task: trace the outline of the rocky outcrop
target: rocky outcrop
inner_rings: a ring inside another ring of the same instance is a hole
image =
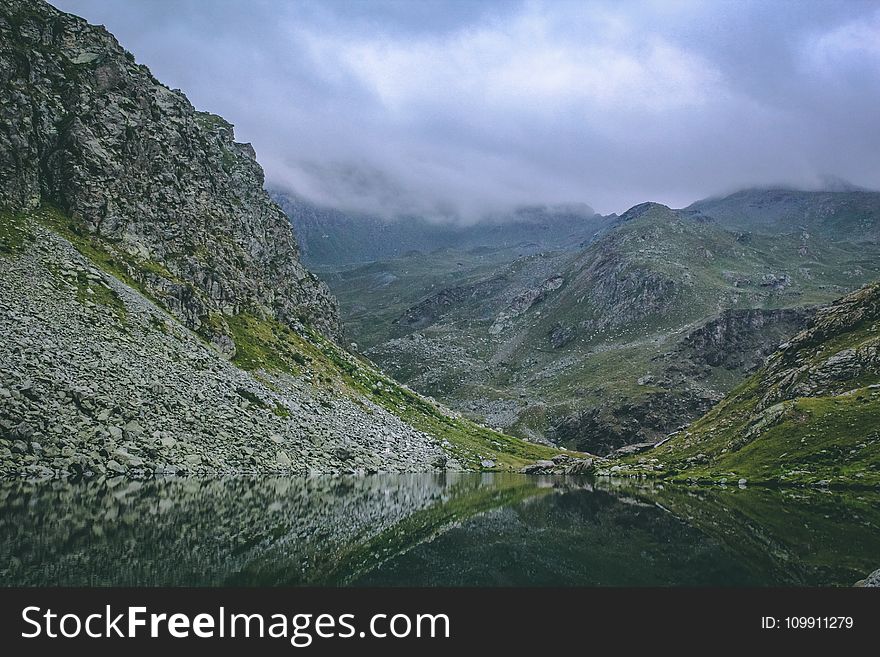
[[[861,289],[818,311],[809,327],[795,336],[770,359],[762,376],[764,393],[758,408],[763,409],[782,401],[796,398],[839,394],[855,388],[857,384],[880,377],[880,285],[875,284]]]
[[[728,369],[751,370],[763,364],[764,359],[785,339],[805,328],[812,311],[807,309],[735,309],[722,312],[720,316],[709,320],[686,336],[682,343],[683,350],[693,362]]]
[[[759,367],[780,344],[806,325],[813,311],[808,309],[732,309],[708,320],[686,335],[675,348],[655,358],[656,363],[666,363],[658,376],[648,375],[636,380],[638,386],[660,387],[641,396],[609,402],[562,417],[553,424],[546,436],[555,443],[605,456],[626,446],[646,442],[651,444],[706,412],[721,399],[723,393],[707,386],[715,367],[743,376]],[[553,328],[557,337],[562,329]]]
[[[754,375],[732,391],[703,417],[669,437],[635,464],[628,464],[629,474],[643,472],[643,468],[676,473],[678,477],[727,482],[736,475],[741,481],[824,487],[868,487],[880,485],[880,325],[880,283],[864,287],[817,311],[808,327],[783,344]]]
[[[859,587],[880,587],[880,569],[873,572],[864,579],[856,582],[854,586]]]
[[[525,474],[540,475],[564,474],[579,475],[592,474],[594,467],[594,463],[598,460],[591,457],[585,458],[574,457],[566,454],[559,454],[554,456],[550,459],[540,460],[521,469],[521,473]]]
[[[559,349],[571,342],[577,335],[577,328],[570,326],[564,326],[560,323],[557,323],[553,325],[548,333],[548,339],[552,348]]]
[[[546,437],[553,443],[599,455],[607,455],[624,447],[648,441],[656,442],[665,435],[681,426],[683,419],[698,417],[709,409],[720,398],[700,394],[687,390],[672,392],[667,391],[651,393],[639,400],[632,400],[585,409],[562,417],[551,426]]]
[[[419,330],[436,322],[445,315],[461,305],[469,301],[477,301],[491,297],[503,289],[508,282],[503,275],[473,284],[447,288],[431,295],[422,301],[408,309],[394,323],[405,327],[410,330]]]
[[[514,320],[528,311],[537,304],[544,301],[550,293],[557,291],[564,285],[565,281],[561,275],[555,274],[538,285],[518,292],[513,298],[507,307],[500,312],[489,329],[490,334],[498,334],[508,328]]]
[[[57,10],[41,0],[1,0],[0,17],[0,206],[10,211],[34,208],[51,202],[71,218],[70,228],[100,239],[127,272],[168,310],[231,354],[235,351],[223,317],[246,311],[294,325],[303,321],[334,339],[341,335],[336,303],[326,286],[301,265],[288,219],[263,190],[263,174],[251,145],[235,143],[232,125],[218,116],[196,111],[182,92],[164,87],[104,29]]]
[[[578,326],[583,333],[593,333],[628,327],[652,317],[662,316],[682,302],[684,285],[662,272],[653,271],[622,255],[616,242],[621,241],[620,236],[610,235],[588,252],[571,287],[581,290],[581,296],[574,300],[584,308],[577,313],[581,316]]]

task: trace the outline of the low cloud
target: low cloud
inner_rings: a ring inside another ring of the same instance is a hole
[[[829,174],[872,188],[880,182],[880,134],[875,125],[880,98],[880,10],[867,3],[663,2],[621,3],[285,2],[56,0],[59,7],[105,25],[166,84],[182,88],[198,107],[219,113],[236,124],[238,138],[253,142],[271,185],[286,187],[321,204],[388,215],[413,214],[466,219],[522,204],[586,202],[602,212],[620,211],[647,199],[682,207],[697,198],[747,185],[783,184],[814,188]]]

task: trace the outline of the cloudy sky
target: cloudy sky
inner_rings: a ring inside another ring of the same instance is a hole
[[[319,203],[350,209],[470,218],[525,203],[587,202],[600,212],[621,212],[635,203],[653,199],[679,208],[696,199],[750,185],[784,184],[815,188],[829,174],[871,188],[880,187],[880,2],[738,1],[571,2],[428,0],[315,1],[197,0],[52,0],[57,7],[105,25],[168,86],[182,88],[198,108],[216,112],[236,124],[237,139],[253,142],[270,184],[284,186]]]

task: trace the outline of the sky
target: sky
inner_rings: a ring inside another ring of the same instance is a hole
[[[586,202],[601,213],[619,212],[648,199],[681,208],[698,199],[750,186],[784,185],[815,190],[830,176],[874,189],[880,185],[880,1],[611,1],[321,0],[51,0],[58,7],[105,26],[166,85],[183,90],[197,108],[218,113],[236,125],[236,139],[253,143],[271,186],[280,187],[322,205],[389,216],[413,214],[466,221],[521,205]]]

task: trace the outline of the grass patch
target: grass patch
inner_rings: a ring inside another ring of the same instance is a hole
[[[126,318],[126,308],[120,297],[102,281],[91,279],[86,272],[76,272],[74,277],[71,281],[76,289],[76,300],[85,305],[89,302],[103,306],[110,310],[115,317],[123,323]]]
[[[831,397],[800,398],[792,401],[782,420],[736,450],[721,451],[716,444],[712,449],[717,455],[710,464],[690,468],[679,474],[677,478],[717,479],[724,476],[745,478],[749,481],[799,483],[826,481],[830,485],[837,484],[880,485],[880,393],[875,389],[863,388],[856,393]],[[729,432],[720,432],[712,438],[715,443],[724,441],[728,443],[740,433],[731,436]]]
[[[28,218],[26,213],[14,213],[6,211],[0,211],[0,254],[6,254],[8,255],[17,254],[23,251],[27,244],[33,242],[34,237],[29,228],[28,223]]]
[[[268,371],[285,372],[295,375],[300,375],[310,360],[301,352],[305,345],[291,329],[274,320],[264,320],[249,314],[241,314],[225,318],[236,347],[236,353],[232,361],[243,369],[250,371],[261,369]]]

